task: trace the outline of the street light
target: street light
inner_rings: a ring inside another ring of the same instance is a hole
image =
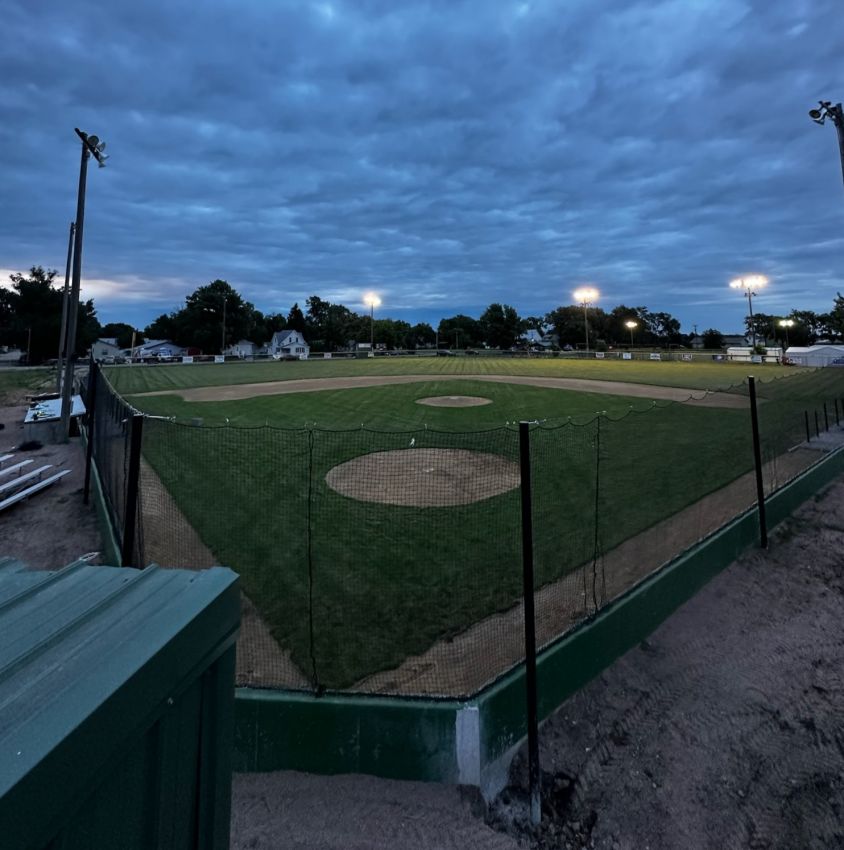
[[[629,329],[630,333],[631,345],[631,352],[633,348],[633,331],[638,325],[637,321],[629,320],[625,322],[625,326]]]
[[[834,105],[829,101],[819,101],[820,109],[813,109],[809,111],[809,115],[812,120],[819,125],[823,125],[828,117],[832,121],[836,128],[838,137],[840,155],[842,170],[842,179],[844,179],[844,110],[841,103]]]
[[[109,156],[103,153],[106,146],[96,135],[89,135],[75,128],[75,132],[81,141],[81,157],[74,239],[72,280],[67,322],[65,372],[62,388],[61,433],[66,441],[69,437],[73,378],[76,362],[75,354],[81,274],[81,260],[87,172],[87,161],[93,155],[101,168],[105,167],[105,161]]]
[[[377,294],[371,292],[364,295],[364,303],[370,307],[370,313],[371,347],[370,351],[374,354],[374,310],[376,306],[380,306],[381,300]]]
[[[785,329],[786,351],[789,347],[788,336],[788,329],[794,326],[795,322],[790,319],[781,319],[778,324]]]
[[[747,296],[748,302],[751,334],[752,336],[752,346],[751,357],[756,353],[756,338],[752,307],[752,297],[768,284],[768,279],[763,275],[749,275],[743,277],[737,278],[730,282],[730,287],[737,290],[741,290]]]
[[[600,297],[600,293],[596,288],[587,286],[579,288],[574,291],[573,295],[576,301],[583,306],[584,314],[584,322],[586,345],[587,354],[589,350],[589,340],[588,325],[587,308],[592,304]]]

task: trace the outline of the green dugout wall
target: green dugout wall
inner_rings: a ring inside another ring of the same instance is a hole
[[[478,786],[488,800],[505,786],[510,760],[526,735],[524,668],[520,666],[467,702],[332,695],[325,696],[241,688],[236,690],[235,711],[234,770],[243,771],[299,770],[325,774],[364,773],[391,778],[449,782]],[[758,539],[758,519],[754,507],[684,553],[546,649],[537,657],[539,716],[543,720],[567,698],[649,634],[674,611]],[[768,527],[775,526],[844,471],[844,449],[836,449],[767,500]]]

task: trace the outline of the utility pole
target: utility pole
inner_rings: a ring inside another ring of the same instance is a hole
[[[842,103],[832,105],[831,101],[819,101],[820,109],[813,109],[809,111],[809,115],[816,124],[823,125],[828,117],[832,121],[836,128],[838,137],[839,149],[842,171],[842,178],[844,181],[844,108],[842,108]]]
[[[68,300],[71,266],[75,228],[75,222],[71,222],[69,235],[67,255],[65,280],[63,292],[62,313],[59,347],[57,365],[57,376],[56,378],[57,384],[56,390],[59,394],[61,391],[63,360],[65,356],[65,346],[67,329],[68,309]]]
[[[223,297],[222,324],[221,354],[224,354],[225,350],[225,341],[226,319],[227,296],[224,292]]]
[[[71,292],[68,307],[68,328],[66,338],[65,374],[62,389],[61,432],[65,441],[69,438],[73,380],[76,361],[76,341],[81,274],[82,239],[84,226],[85,197],[88,160],[92,154],[97,160],[100,167],[104,167],[107,156],[102,153],[106,143],[101,143],[97,136],[90,136],[76,128],[74,129],[81,141],[81,157],[75,226]]]

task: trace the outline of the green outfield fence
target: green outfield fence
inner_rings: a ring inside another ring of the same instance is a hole
[[[260,688],[454,698],[471,696],[524,661],[523,534],[519,424],[479,432],[397,431],[220,427],[143,415],[120,397],[95,365],[89,379],[89,440],[110,520],[128,566],[231,566],[243,577],[243,625],[238,650],[238,685]],[[713,404],[711,398],[645,406],[616,419],[600,414],[588,422],[550,421],[532,423],[527,430],[533,543],[535,630],[538,648],[548,646],[675,557],[758,503],[747,381]],[[765,494],[773,493],[820,459],[838,439],[844,417],[844,370],[830,368],[765,382],[757,387],[761,484]]]

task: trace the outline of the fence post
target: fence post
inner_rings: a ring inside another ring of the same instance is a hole
[[[805,426],[807,442],[811,442],[811,436],[809,418],[808,411],[804,409]]]
[[[815,429],[816,437],[819,438],[820,434],[819,422],[819,418],[817,409],[814,409],[814,413]]]
[[[836,426],[840,426],[839,409],[838,405],[838,401],[837,397],[834,401],[835,412]]]
[[[90,490],[90,477],[92,461],[96,398],[96,389],[98,378],[98,366],[92,355],[90,360],[86,404],[86,424],[87,435],[86,456],[83,491],[83,503],[88,506]]]
[[[829,432],[829,419],[826,400],[823,403],[823,407],[825,426],[825,431]]]
[[[762,466],[755,381],[754,376],[749,376],[749,391],[751,411],[751,420],[753,440],[753,446],[756,476],[757,502],[758,508],[760,535],[760,548],[767,548],[768,543],[765,507],[765,501]]]
[[[129,421],[130,429],[130,451],[126,487],[125,512],[121,554],[122,567],[134,566],[133,561],[136,525],[141,450],[144,415],[134,413]]]
[[[538,723],[534,583],[532,524],[532,499],[530,465],[530,424],[523,420],[519,425],[520,447],[522,542],[526,686],[529,790],[530,794],[530,816],[532,825],[539,825],[541,818],[540,777],[538,742]]]

